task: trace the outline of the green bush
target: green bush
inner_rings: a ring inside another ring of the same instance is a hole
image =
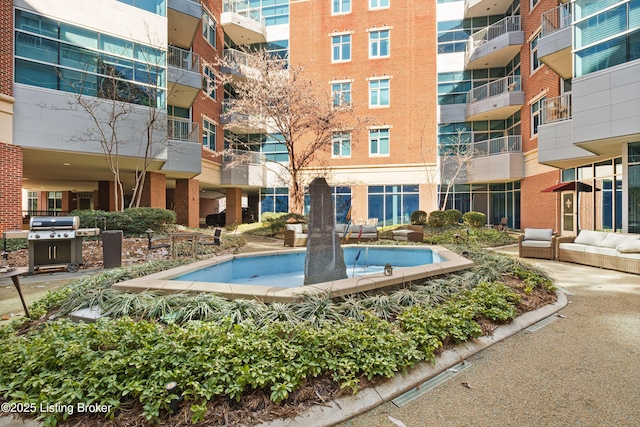
[[[459,223],[462,216],[461,212],[459,210],[455,209],[449,209],[444,212],[446,216],[447,224],[450,225],[455,225]]]
[[[262,215],[262,222],[269,223],[271,230],[272,234],[276,234],[284,229],[287,223],[306,223],[307,219],[305,216],[297,214],[291,213],[275,213],[267,212]]]
[[[432,227],[442,227],[446,225],[447,223],[447,217],[444,211],[436,210],[438,211],[433,211],[429,213],[428,221],[428,225]]]
[[[84,228],[98,227],[102,229],[113,230],[122,230],[125,236],[138,236],[143,235],[147,229],[151,229],[155,232],[161,232],[165,230],[168,225],[176,223],[176,213],[170,210],[155,208],[141,207],[143,208],[130,208],[120,212],[113,212],[97,210],[75,210],[70,215],[80,216],[80,226]]]
[[[464,223],[472,227],[483,227],[486,223],[486,216],[484,213],[471,211],[464,214],[463,217]]]
[[[423,225],[427,223],[427,214],[425,211],[419,210],[415,210],[417,211],[413,211],[410,215],[410,220],[411,224],[418,225]]]

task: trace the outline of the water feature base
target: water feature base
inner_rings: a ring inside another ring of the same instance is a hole
[[[348,278],[306,286],[302,286],[304,274],[302,270],[306,249],[300,249],[229,255],[209,259],[112,285],[114,289],[132,292],[150,291],[162,294],[175,293],[193,293],[212,292],[230,299],[255,299],[265,302],[291,302],[300,300],[303,295],[324,293],[329,290],[334,296],[340,296],[379,289],[466,269],[474,266],[471,261],[443,247],[435,246],[417,246],[377,245],[373,246],[343,245]],[[388,275],[384,268],[387,263],[392,266],[392,274]]]

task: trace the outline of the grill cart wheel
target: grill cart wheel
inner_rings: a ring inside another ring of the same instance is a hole
[[[71,273],[74,273],[78,271],[80,267],[80,265],[76,263],[72,263],[67,266],[67,271]]]

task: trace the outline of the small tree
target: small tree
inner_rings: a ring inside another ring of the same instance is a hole
[[[475,152],[474,148],[469,138],[462,129],[456,129],[456,135],[452,136],[447,143],[439,145],[439,154],[442,183],[445,189],[444,199],[440,208],[445,210],[449,195],[455,183],[464,182],[472,159],[474,158]]]
[[[285,62],[273,59],[267,52],[246,53],[246,57],[241,66],[235,61],[226,59],[221,62],[221,67],[235,69],[247,78],[239,79],[230,74],[222,74],[219,79],[233,87],[233,98],[228,100],[225,116],[233,119],[234,127],[249,130],[259,128],[266,133],[279,135],[280,141],[286,148],[288,159],[271,168],[288,185],[290,198],[289,209],[291,213],[302,214],[304,206],[304,187],[310,177],[305,170],[310,166],[322,165],[322,156],[331,153],[333,134],[339,132],[351,132],[353,142],[358,130],[364,121],[355,117],[351,104],[341,103],[334,104],[331,95],[321,90],[316,81],[305,76],[303,67],[288,66]],[[243,142],[232,136],[225,142],[228,147],[234,149],[243,149]],[[243,162],[241,155],[236,162]],[[320,171],[324,176],[326,172]]]

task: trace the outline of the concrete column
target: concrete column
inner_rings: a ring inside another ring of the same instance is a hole
[[[140,207],[148,207],[166,209],[167,205],[166,200],[166,179],[164,174],[156,172],[151,172],[147,171],[145,175],[145,180],[140,203]]]
[[[199,181],[194,179],[177,179],[174,195],[174,207],[177,217],[177,223],[183,225],[194,228],[199,228]]]
[[[226,188],[226,225],[241,224],[242,222],[242,190],[239,188]]]

